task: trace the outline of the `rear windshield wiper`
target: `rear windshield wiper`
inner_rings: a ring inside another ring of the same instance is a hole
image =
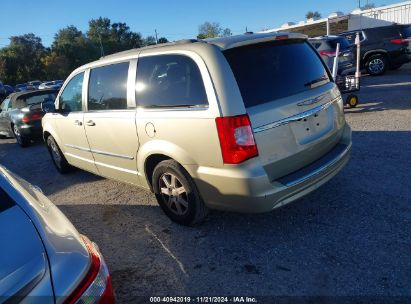
[[[310,87],[312,88],[315,84],[319,84],[321,82],[327,81],[329,80],[327,75],[324,75],[319,78],[313,80],[303,85],[306,87]]]

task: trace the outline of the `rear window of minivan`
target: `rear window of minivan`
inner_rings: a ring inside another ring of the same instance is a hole
[[[306,40],[284,40],[282,41],[268,42],[250,45],[229,49],[223,52],[233,72],[240,90],[245,106],[250,107],[262,104],[309,90],[317,84],[321,85],[330,82],[330,76],[327,71],[319,56],[313,48]]]

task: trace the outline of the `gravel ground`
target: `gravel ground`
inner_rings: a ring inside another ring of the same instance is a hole
[[[353,130],[353,148],[352,159],[339,175],[322,187],[299,201],[267,214],[253,215],[213,212],[201,227],[187,228],[176,225],[163,215],[152,194],[125,184],[101,178],[79,170],[62,177],[56,172],[43,144],[37,144],[23,150],[11,140],[0,140],[0,163],[34,184],[40,186],[53,202],[61,208],[78,229],[99,244],[111,271],[118,303],[135,302],[137,296],[184,295],[246,295],[253,296],[272,295],[295,296],[411,296],[411,161],[411,65],[381,77],[364,77],[359,95],[361,104],[355,109],[348,109],[346,117]]]

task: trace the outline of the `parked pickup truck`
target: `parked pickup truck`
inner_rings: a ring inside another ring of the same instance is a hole
[[[0,135],[7,137],[15,137],[18,144],[23,147],[28,146],[31,142],[33,140],[41,138],[42,134],[42,129],[41,120],[45,113],[42,109],[45,105],[54,103],[58,90],[38,90],[40,91],[19,92],[10,94],[2,103],[0,107]]]

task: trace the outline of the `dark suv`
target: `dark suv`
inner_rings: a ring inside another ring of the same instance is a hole
[[[335,57],[336,53],[337,44],[340,43],[340,48],[338,66],[338,75],[344,75],[355,71],[353,47],[347,39],[343,37],[337,36],[320,36],[322,37],[310,38],[309,41],[315,48],[319,53],[326,64],[332,72]]]
[[[361,67],[366,69],[369,74],[374,75],[383,75],[387,69],[397,69],[407,62],[411,62],[410,52],[411,48],[410,42],[402,35],[409,35],[410,29],[410,25],[395,25],[379,27],[341,33],[339,35],[348,39],[351,43],[355,42],[356,33],[360,32],[361,48]]]

